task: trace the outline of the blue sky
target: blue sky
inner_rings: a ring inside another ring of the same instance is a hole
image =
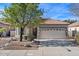
[[[77,17],[72,15],[69,10],[70,6],[70,4],[68,3],[43,3],[39,5],[40,10],[41,9],[44,9],[45,11],[42,17],[46,18],[59,19],[57,20],[70,19],[75,19],[79,17]],[[4,11],[3,10],[6,6],[10,6],[10,4],[6,3],[0,3],[0,11]],[[1,14],[0,17],[2,17]]]

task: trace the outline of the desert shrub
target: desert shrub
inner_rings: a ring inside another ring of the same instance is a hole
[[[35,37],[33,34],[29,34],[27,37],[28,39],[26,40],[30,41],[33,41]]]
[[[4,28],[0,28],[0,37],[4,36],[4,34],[3,33],[7,30]]]
[[[27,36],[24,36],[24,39],[27,40]]]

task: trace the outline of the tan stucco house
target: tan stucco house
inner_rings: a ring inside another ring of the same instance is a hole
[[[44,19],[44,22],[39,25],[41,26],[38,26],[36,30],[36,34],[38,39],[52,39],[55,38],[53,39],[59,38],[57,39],[67,38],[68,33],[67,30],[68,32],[68,27],[69,23],[57,20],[49,19]],[[24,31],[24,35],[27,35],[29,31],[27,30],[30,30],[26,27]],[[18,30],[15,31],[16,33],[15,37],[16,35],[18,37],[20,33],[20,31],[17,27],[16,29]]]

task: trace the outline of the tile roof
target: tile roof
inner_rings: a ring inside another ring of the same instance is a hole
[[[76,22],[71,24],[70,23],[69,27],[79,27],[79,22]]]
[[[49,19],[47,20],[46,20],[42,23],[40,24],[61,24],[68,25],[69,23],[68,22],[58,21],[60,20],[55,20],[51,19],[53,20]]]
[[[10,26],[10,24],[2,21],[0,21],[0,27]]]
[[[11,24],[6,22],[0,21],[0,23],[7,24],[5,25],[9,25]]]

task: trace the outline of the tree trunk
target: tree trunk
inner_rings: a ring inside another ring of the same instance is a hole
[[[21,27],[20,30],[20,42],[22,42],[23,36],[24,28]]]

